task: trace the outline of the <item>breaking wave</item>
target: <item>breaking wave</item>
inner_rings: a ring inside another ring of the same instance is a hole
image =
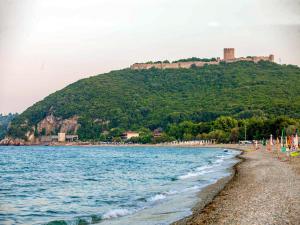
[[[115,218],[128,215],[132,214],[133,212],[126,209],[114,209],[112,210],[111,210],[106,213],[102,216],[102,219],[108,219]]]

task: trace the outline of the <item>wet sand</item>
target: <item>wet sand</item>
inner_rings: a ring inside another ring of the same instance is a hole
[[[300,224],[300,158],[294,158],[289,162],[283,162],[277,158],[277,154],[268,152],[265,149],[256,151],[245,151],[240,157],[243,161],[235,166],[235,174],[231,177],[224,178],[215,184],[208,187],[199,194],[199,203],[194,207],[192,215],[174,223],[173,225],[181,225],[185,224],[190,225],[210,224],[235,225],[244,225],[291,224]],[[228,147],[239,148],[238,146],[226,146]]]

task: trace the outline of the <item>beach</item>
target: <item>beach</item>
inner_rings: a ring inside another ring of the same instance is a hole
[[[283,154],[279,160],[277,153],[268,151],[264,148],[254,151],[253,145],[220,144],[206,146],[200,149],[190,145],[170,146],[166,147],[137,145],[131,146],[115,147],[81,146],[40,146],[2,147],[2,161],[3,171],[8,170],[5,184],[15,186],[14,192],[12,196],[10,186],[2,187],[6,194],[4,200],[7,208],[16,210],[14,215],[8,214],[1,217],[6,224],[33,224],[32,221],[47,222],[55,221],[73,223],[84,221],[88,223],[117,224],[169,224],[174,221],[173,225],[224,224],[232,225],[267,224],[299,224],[300,196],[300,158],[295,157],[286,162]],[[22,179],[24,175],[14,172],[20,170],[23,165],[28,175],[40,179]],[[40,211],[47,212],[43,217],[35,217]],[[136,168],[144,171],[139,178]],[[4,164],[10,161],[19,163],[10,163],[11,168]],[[128,176],[135,177],[128,184]],[[241,155],[236,152],[229,149],[241,150]],[[44,201],[34,201],[30,198],[42,199]],[[118,169],[111,169],[111,165],[116,165]],[[13,182],[19,178],[18,186]],[[36,213],[32,214],[33,203]],[[144,186],[150,186],[146,193]],[[22,206],[17,205],[22,198]],[[100,175],[98,171],[107,171]],[[82,216],[82,211],[89,212]],[[16,169],[14,165],[22,166]],[[121,196],[117,201],[115,196]],[[68,167],[63,166],[68,162]],[[36,182],[40,185],[32,185]],[[21,207],[23,211],[17,211]],[[37,162],[32,164],[33,159]]]
[[[278,159],[276,153],[268,152],[263,148],[262,150],[252,151],[245,151],[239,157],[242,161],[234,167],[235,173],[233,176],[222,180],[208,187],[199,194],[199,203],[194,207],[192,215],[172,224],[179,225],[185,224],[189,225],[208,224],[231,224],[247,225],[252,224],[299,224],[300,218],[300,158],[292,158],[292,160],[287,162]],[[241,148],[237,146],[230,146],[234,148]]]

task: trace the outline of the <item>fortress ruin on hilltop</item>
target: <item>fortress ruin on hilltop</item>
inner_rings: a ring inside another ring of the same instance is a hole
[[[134,70],[145,69],[155,68],[162,69],[173,69],[186,68],[190,68],[193,66],[199,67],[203,67],[205,65],[217,65],[221,62],[231,63],[234,62],[243,61],[247,61],[256,63],[260,61],[265,61],[274,62],[274,56],[275,55],[271,54],[268,56],[251,56],[235,58],[235,49],[233,48],[224,48],[224,58],[222,59],[219,57],[213,60],[209,61],[200,61],[202,60],[195,61],[181,61],[169,63],[169,62],[146,63],[136,63],[130,66],[130,68]]]

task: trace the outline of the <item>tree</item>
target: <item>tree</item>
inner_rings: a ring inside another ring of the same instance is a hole
[[[38,137],[39,133],[38,135],[38,130],[37,125],[36,123],[34,130],[34,137]]]
[[[194,139],[194,136],[192,134],[188,133],[184,133],[183,138],[184,141],[189,141]]]
[[[153,143],[157,143],[170,142],[177,140],[173,137],[168,136],[166,133],[162,133],[162,135],[158,137],[154,137],[152,141]]]
[[[118,143],[122,142],[122,141],[121,137],[113,137],[112,140],[112,142]]]
[[[211,139],[215,139],[217,143],[227,143],[229,139],[229,134],[224,132],[223,130],[213,130],[215,131],[211,131],[208,135],[208,138]]]
[[[237,143],[239,139],[239,135],[240,137],[239,133],[240,129],[237,127],[235,127],[231,129],[230,136],[230,142]]]
[[[214,128],[217,129],[222,130],[226,132],[230,132],[232,128],[233,128],[237,127],[238,123],[238,121],[237,120],[232,118],[233,117],[226,116],[222,116],[218,118],[217,118],[214,123]]]
[[[176,124],[172,124],[168,126],[167,130],[167,134],[172,137],[173,137],[178,140],[182,139],[183,134],[182,132]]]
[[[197,68],[196,64],[192,64],[190,68],[192,69],[196,69]]]
[[[266,131],[266,123],[267,121],[262,118],[256,117],[252,117],[252,118],[245,120],[244,121],[244,127],[246,123],[247,125],[247,139],[254,140],[252,139],[258,140],[265,136],[266,139],[266,135],[269,135],[269,131]]]
[[[42,128],[41,135],[44,136],[46,135],[46,128]]]
[[[112,128],[111,130],[110,128],[109,135],[108,136],[112,138],[117,137],[121,137],[125,130],[120,128]]]

